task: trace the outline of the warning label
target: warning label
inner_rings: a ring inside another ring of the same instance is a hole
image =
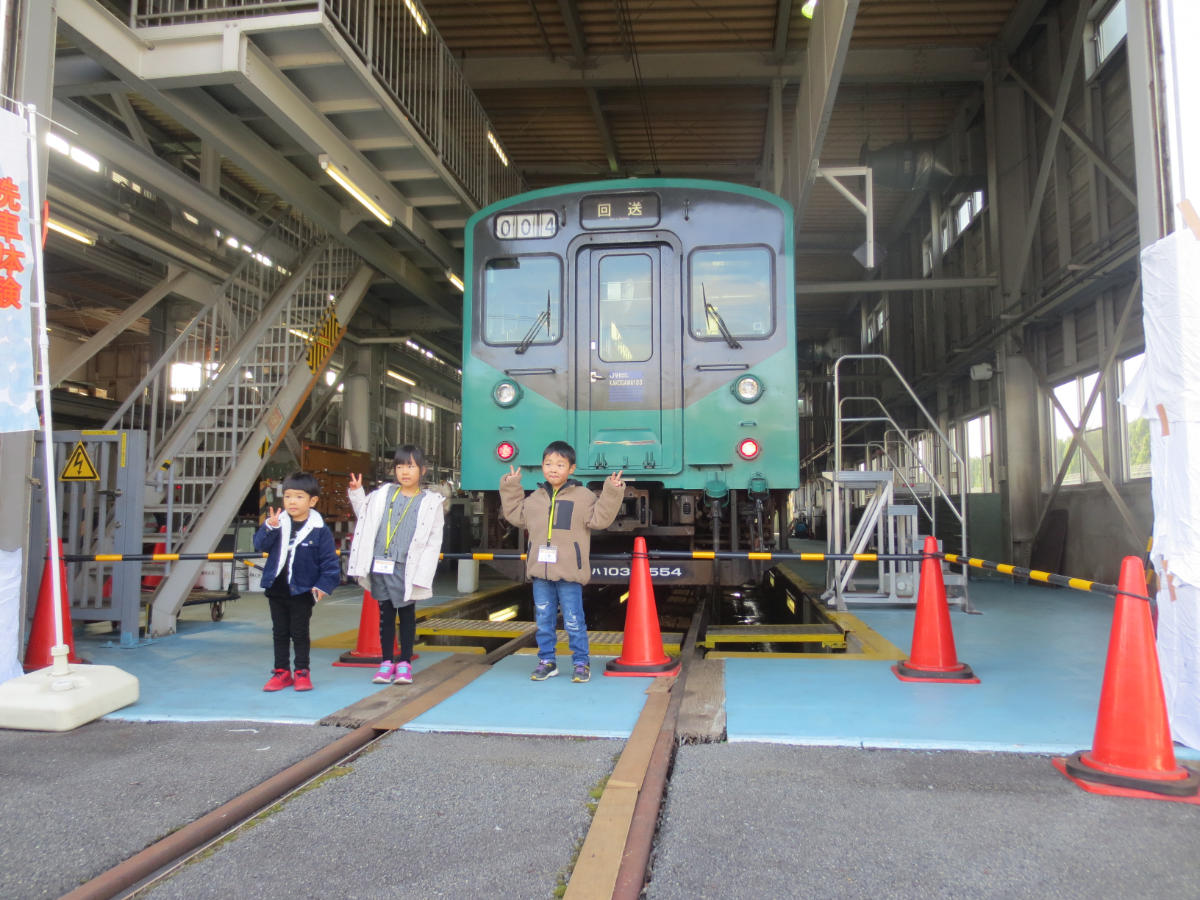
[[[85,481],[100,481],[98,472],[87,452],[82,441],[76,443],[60,476],[60,481],[68,482]]]

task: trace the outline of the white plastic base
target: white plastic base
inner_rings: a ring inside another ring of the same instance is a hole
[[[139,683],[136,677],[113,666],[72,664],[65,667],[65,673],[55,674],[55,665],[0,683],[0,728],[46,731],[68,731],[108,713],[135,703],[139,697]]]

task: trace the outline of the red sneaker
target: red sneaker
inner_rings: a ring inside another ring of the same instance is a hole
[[[287,669],[274,669],[272,676],[264,686],[263,690],[269,692],[278,691],[293,684],[293,677],[291,671]]]
[[[313,689],[313,685],[310,677],[310,673],[308,669],[299,669],[295,671],[294,685],[295,691],[308,691]]]

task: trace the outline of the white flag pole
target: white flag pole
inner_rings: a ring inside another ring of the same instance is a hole
[[[69,675],[68,657],[69,647],[65,644],[62,611],[63,589],[58,523],[58,514],[54,470],[54,450],[50,384],[49,348],[43,266],[42,225],[42,211],[37,191],[39,182],[37,156],[37,113],[35,104],[25,104],[24,108],[27,124],[26,135],[28,147],[30,220],[32,228],[32,253],[34,298],[30,303],[37,311],[39,371],[43,441],[44,482],[48,520],[48,544],[56,644],[51,649],[52,661],[51,676]],[[63,680],[61,689],[69,689],[75,685],[68,680]]]

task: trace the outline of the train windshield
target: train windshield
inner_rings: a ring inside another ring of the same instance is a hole
[[[733,338],[755,339],[768,337],[774,331],[772,261],[770,252],[764,247],[721,247],[695,250],[690,258],[690,329],[693,336],[700,339],[725,340],[734,346]]]
[[[513,344],[522,350],[530,345],[555,343],[560,339],[562,328],[562,263],[558,257],[546,255],[491,259],[485,264],[483,299],[484,339],[487,344]]]

